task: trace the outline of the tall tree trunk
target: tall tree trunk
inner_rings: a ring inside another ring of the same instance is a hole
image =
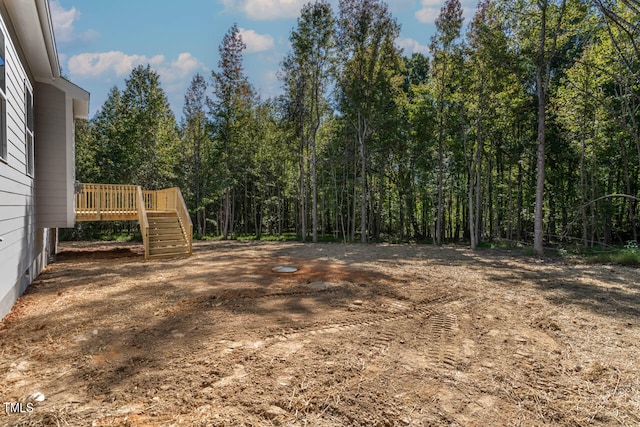
[[[312,162],[311,166],[312,170],[312,241],[317,244],[318,238],[318,200],[317,189],[318,185],[317,180],[317,152],[316,148],[315,131],[311,141],[312,155]]]
[[[581,210],[582,230],[582,236],[583,246],[587,248],[588,242],[588,229],[586,209],[586,185],[585,166],[586,138],[584,132],[584,128],[585,124],[583,120],[583,128],[581,134],[581,145],[580,168],[580,189],[581,205],[580,212]]]
[[[544,91],[539,88],[538,93],[539,100],[538,103],[538,110],[537,165],[536,198],[534,220],[534,250],[536,254],[541,255],[544,253],[543,242],[544,233],[543,224],[544,182],[545,182],[545,125],[546,115],[545,110]],[[542,83],[540,78],[536,78],[539,86]]]
[[[306,241],[306,234],[307,230],[306,217],[307,214],[306,209],[306,199],[305,176],[305,162],[304,137],[302,137],[301,144],[300,154],[299,175],[300,208],[300,234],[302,242]]]
[[[355,241],[356,224],[357,210],[357,177],[357,157],[358,156],[354,155],[353,183],[353,193],[352,197],[353,209],[351,217],[351,230],[350,241],[353,242]]]
[[[314,107],[315,111],[315,123],[313,124],[311,136],[312,160],[312,242],[317,243],[318,239],[318,211],[317,178],[317,134],[320,124],[320,98],[319,89],[320,82],[319,71],[317,71],[314,76],[314,99],[315,103]]]
[[[534,218],[534,250],[536,254],[541,255],[544,253],[543,242],[544,235],[543,222],[545,167],[546,114],[546,101],[547,89],[545,86],[548,80],[544,78],[545,60],[546,26],[547,0],[542,0],[538,2],[541,15],[540,34],[538,48],[538,57],[536,63],[536,79],[538,103],[537,120],[538,120],[537,133],[537,167],[536,198]]]
[[[435,234],[436,240],[436,244],[438,245],[442,244],[442,239],[444,204],[443,190],[444,170],[443,139],[444,139],[443,106],[441,106],[439,129],[438,148],[438,181],[437,179],[438,191],[436,226]]]
[[[227,240],[229,236],[231,224],[231,190],[228,186],[225,190],[225,195],[223,207],[223,240]]]
[[[627,195],[632,195],[631,179],[628,158],[627,154],[627,150],[624,144],[625,141],[621,140],[620,143],[623,162],[623,168],[625,180],[625,187]],[[632,229],[632,234],[633,240],[637,242],[638,238],[637,231],[635,224],[635,203],[633,200],[629,200],[628,207],[628,217],[630,225]]]
[[[484,149],[484,137],[482,109],[484,105],[484,79],[481,75],[480,90],[478,98],[477,136],[478,140],[469,173],[469,189],[468,193],[470,237],[471,249],[475,250],[480,239],[481,195],[482,153]]]
[[[362,119],[359,112],[358,123],[358,133],[360,145],[361,165],[361,232],[361,243],[367,243],[367,222],[366,218],[367,208],[367,165],[365,140],[367,129],[366,121]]]
[[[547,22],[548,0],[539,0],[537,4],[541,13],[540,34],[536,67],[536,79],[538,102],[537,170],[536,193],[536,203],[534,217],[534,252],[541,256],[544,252],[543,242],[544,236],[544,199],[545,165],[546,123],[546,99],[550,83],[551,71],[551,64],[556,52],[556,45],[563,19],[567,0],[562,0],[558,18],[553,36],[551,48],[548,52],[546,48],[547,32]]]
[[[523,189],[524,171],[521,163],[517,161],[518,167],[518,179],[517,202],[517,206],[516,210],[517,216],[516,239],[518,242],[522,241],[523,223],[522,219],[523,201]]]

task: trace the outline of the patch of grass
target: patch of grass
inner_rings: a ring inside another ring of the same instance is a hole
[[[511,242],[505,241],[481,241],[477,244],[477,248],[496,249],[512,249],[516,247],[518,247]]]
[[[620,250],[613,252],[596,254],[592,255],[586,255],[585,258],[587,262],[594,263],[612,263],[624,265],[635,266],[640,266],[640,252],[634,252],[626,250]]]
[[[197,241],[217,241],[222,240],[222,236],[214,235],[194,235],[193,239]]]
[[[300,240],[298,236],[294,233],[284,233],[280,235],[263,234],[259,239],[253,234],[247,235],[237,234],[228,240],[245,241],[296,241]],[[200,236],[199,240],[209,241],[213,241],[222,240],[222,236],[215,235],[217,236],[205,235],[207,236]]]
[[[591,248],[585,253],[583,255],[586,261],[592,263],[612,263],[631,266],[640,266],[640,250],[636,241],[628,241],[626,245],[622,247],[605,249],[601,248]]]
[[[275,235],[263,234],[260,239],[262,241],[295,241],[299,240],[298,236],[294,233],[284,233],[280,235]]]
[[[74,228],[61,229],[59,236],[60,241],[106,241],[127,242],[132,241],[141,242],[142,238],[138,224],[132,221],[121,221],[105,222],[95,221],[93,222],[77,222]]]
[[[268,241],[277,242],[300,241],[300,238],[295,233],[289,232],[278,235],[268,234],[264,234],[258,239],[254,234],[248,235],[236,235],[230,240],[245,241]],[[194,235],[194,240],[203,241],[218,241],[222,240],[222,236],[216,235],[206,235],[200,236]],[[318,235],[318,242],[342,242],[342,238],[337,238],[337,239],[330,235],[324,235],[326,236]],[[311,236],[307,236],[307,242],[311,242]]]
[[[125,232],[126,233],[122,233],[111,236],[108,236],[111,238],[102,240],[106,240],[119,242],[140,241],[142,241],[142,237],[140,233],[139,232],[135,232],[131,234],[129,234]]]
[[[520,242],[512,240],[497,238],[499,239],[494,239],[485,241],[481,241],[477,243],[477,248],[484,249],[501,249],[508,250],[519,249],[523,248],[523,244]]]

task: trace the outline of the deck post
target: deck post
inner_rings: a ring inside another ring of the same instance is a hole
[[[102,190],[102,185],[98,184],[95,190],[97,193],[98,198],[97,199],[96,206],[97,220],[101,220],[102,217],[101,213],[103,202],[104,193]]]

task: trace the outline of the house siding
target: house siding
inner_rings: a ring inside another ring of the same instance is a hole
[[[36,201],[38,208],[38,225],[45,227],[73,227],[75,219],[73,190],[75,163],[73,127],[73,103],[71,98],[61,90],[51,85],[38,83],[35,87],[35,133],[38,141],[35,148],[36,180]]]
[[[5,315],[30,283],[43,269],[48,259],[50,230],[37,227],[35,180],[27,175],[24,96],[25,98],[25,80],[29,79],[33,87],[27,68],[22,62],[12,36],[13,32],[7,26],[9,21],[1,9],[0,18],[0,26],[5,36],[5,46],[7,110],[7,156],[6,161],[0,161],[0,240],[0,305],[0,319]]]

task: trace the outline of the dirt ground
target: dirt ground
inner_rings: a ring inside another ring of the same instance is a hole
[[[427,246],[215,242],[195,244],[193,257],[145,261],[140,246],[116,244],[68,244],[0,324],[0,425],[152,426],[640,426],[640,270],[616,266],[600,266],[525,257],[515,252]],[[282,265],[299,268],[296,273],[275,273],[271,268]],[[12,413],[10,403],[20,402],[24,413]]]

